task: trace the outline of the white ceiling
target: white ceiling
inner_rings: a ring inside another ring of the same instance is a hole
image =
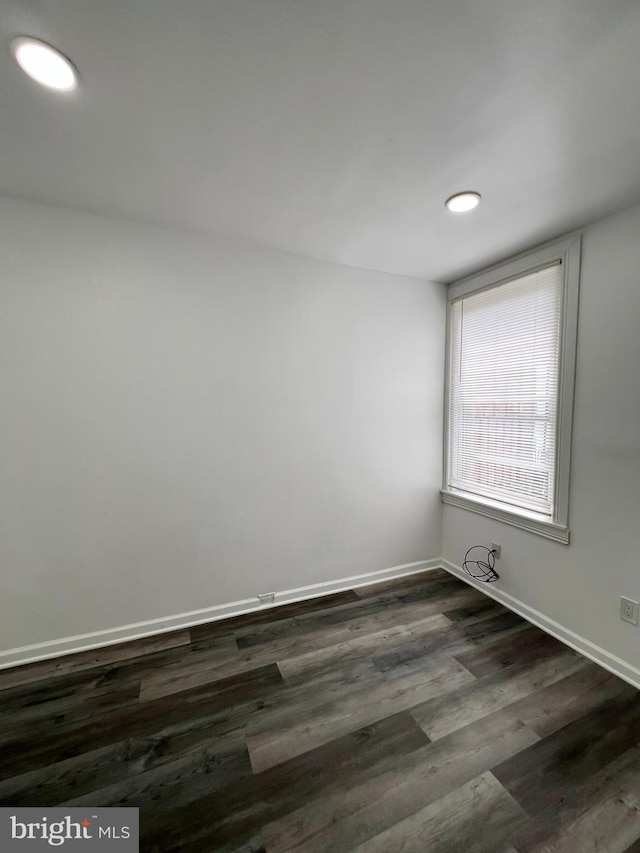
[[[435,280],[448,280],[640,200],[640,3],[636,0],[0,0],[0,192],[45,202],[235,237],[314,257]],[[80,70],[82,87],[73,97],[50,93],[27,79],[12,61],[7,44],[18,33],[47,39],[72,58]],[[446,196],[463,189],[479,190],[484,200],[477,212],[456,218],[442,207]]]

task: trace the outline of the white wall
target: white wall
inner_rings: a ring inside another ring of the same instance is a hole
[[[444,287],[150,227],[3,199],[0,203],[0,556],[2,571],[0,650],[145,620],[439,556]]]
[[[469,545],[494,541],[502,543],[501,579],[495,586],[635,667],[640,667],[640,628],[619,621],[619,595],[624,595],[640,601],[640,206],[585,229],[583,240],[570,506],[571,545],[564,546],[451,506],[443,508],[443,556],[459,566]]]

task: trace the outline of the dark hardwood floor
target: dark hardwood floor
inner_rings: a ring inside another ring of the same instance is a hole
[[[143,640],[0,672],[0,805],[139,806],[142,850],[344,853],[478,853],[605,852],[640,851],[640,693],[447,573],[438,571],[301,602]]]

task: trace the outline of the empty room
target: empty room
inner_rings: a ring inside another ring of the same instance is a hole
[[[0,852],[57,848],[196,853],[640,853],[640,4],[625,0],[0,0]]]

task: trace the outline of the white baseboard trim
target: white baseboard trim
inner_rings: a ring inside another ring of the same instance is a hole
[[[430,559],[331,581],[319,583],[274,593],[274,602],[263,606],[257,598],[245,599],[198,610],[94,632],[53,640],[0,652],[0,670],[12,667],[131,641],[158,634],[170,632],[259,610],[276,608],[282,604],[309,599],[440,568],[442,560]]]
[[[640,690],[640,669],[628,663],[501,590],[493,584],[481,583],[470,578],[459,566],[441,558],[420,561],[344,578],[277,592],[273,603],[263,605],[255,598],[240,600],[207,608],[104,630],[53,640],[0,652],[0,670],[21,665],[118,644],[195,626],[264,609],[273,609],[283,604],[305,600],[440,568],[486,594],[535,625]]]
[[[494,599],[522,617],[630,684],[640,690],[640,669],[632,665],[565,627],[514,597],[497,589],[494,583],[484,583],[473,580],[461,568],[446,560],[440,560],[440,567]]]

